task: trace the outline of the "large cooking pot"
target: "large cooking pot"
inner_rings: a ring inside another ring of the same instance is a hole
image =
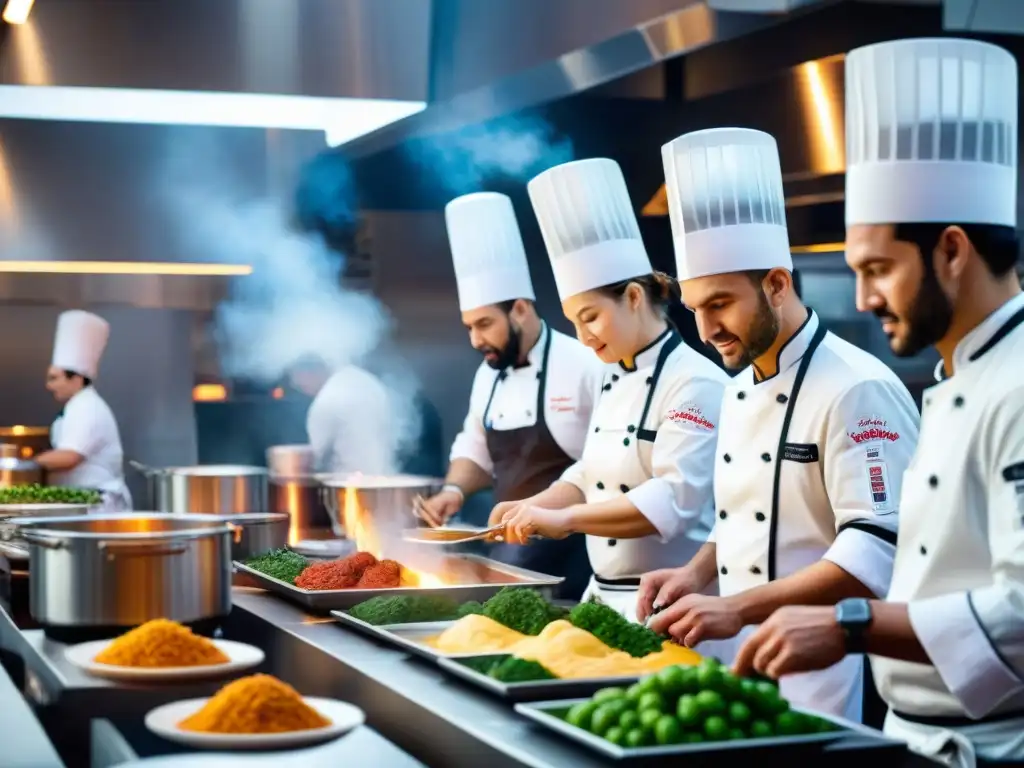
[[[356,474],[329,474],[317,476],[322,488],[325,504],[330,515],[335,534],[344,537],[355,534],[345,529],[344,512],[347,508],[355,506],[370,517],[376,530],[396,532],[411,526],[416,497],[428,497],[438,492],[443,484],[442,479],[411,475],[381,476],[367,476]]]
[[[22,458],[17,454],[18,447],[10,444],[5,444],[0,447],[0,487],[10,487],[22,485],[40,484],[44,482],[45,473],[43,468],[33,460]],[[11,450],[12,447],[14,451],[13,456]]]
[[[40,503],[36,504],[0,504],[0,554],[11,560],[28,561],[28,546],[20,537],[18,523],[20,519],[75,516],[87,514],[92,508],[85,504],[52,504]]]
[[[290,521],[290,543],[294,545],[303,540],[333,538],[331,519],[324,504],[321,486],[315,474],[315,456],[311,445],[302,444],[272,446],[266,450],[266,459],[269,475],[269,508],[271,512],[288,514]]]
[[[162,513],[179,514],[191,513],[225,515],[252,513],[264,513],[269,511],[267,470],[261,467],[240,465],[205,465],[185,467],[154,468],[130,460],[129,464],[149,478],[151,499],[154,507]]]
[[[273,550],[282,548],[288,545],[289,527],[289,515],[272,513],[250,513],[252,514],[205,516],[213,520],[219,520],[237,529],[232,544],[232,560],[244,561]]]
[[[231,545],[234,532],[232,526],[223,520],[197,515],[149,515],[136,513],[24,519],[19,521],[20,535],[28,543],[30,559],[30,613],[51,635],[62,636],[54,630],[79,630],[75,637],[82,637],[81,630],[93,630],[96,636],[107,636],[159,617],[185,623],[219,620],[231,611]]]

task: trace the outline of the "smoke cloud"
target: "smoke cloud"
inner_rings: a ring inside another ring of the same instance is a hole
[[[489,184],[501,178],[523,183],[547,169],[574,159],[574,148],[570,139],[558,135],[553,127],[540,117],[532,115],[518,115],[469,126],[449,134],[428,137],[408,142],[406,151],[415,163],[436,177],[453,197],[486,190]]]
[[[299,187],[299,212],[292,212],[291,200],[245,197],[239,169],[232,168],[219,141],[182,141],[180,132],[169,145],[157,188],[168,211],[180,253],[189,259],[252,265],[253,274],[234,280],[229,295],[216,309],[213,329],[224,375],[270,383],[281,380],[297,361],[317,356],[335,370],[352,363],[370,371],[369,358],[389,336],[393,322],[387,311],[372,295],[346,289],[340,284],[345,257],[327,244],[322,233],[299,230],[295,222],[329,232],[357,221],[356,203],[347,169],[334,163],[311,163]],[[397,455],[419,437],[420,424],[415,400],[420,388],[410,369],[398,360],[384,360],[382,380],[392,401],[392,435],[352,435],[352,440],[388,440],[397,465]]]

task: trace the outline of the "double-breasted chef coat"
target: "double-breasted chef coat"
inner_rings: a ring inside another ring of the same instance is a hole
[[[724,395],[715,473],[716,520],[712,538],[716,543],[720,593],[727,597],[787,576],[824,559],[834,562],[882,598],[888,592],[896,543],[898,500],[901,478],[917,443],[919,416],[914,400],[896,375],[879,360],[828,332],[810,309],[806,322],[779,352],[777,374],[757,383],[750,369],[737,374]],[[782,692],[794,704],[860,720],[862,702],[863,656],[851,656],[828,670],[782,678]],[[747,626],[734,643],[734,649],[755,629]]]
[[[74,451],[84,457],[82,462],[70,470],[50,473],[47,480],[54,485],[93,489],[99,491],[102,497],[101,508],[97,511],[115,513],[132,511],[132,499],[124,478],[122,445],[116,421],[110,408],[92,385],[85,387],[70,398],[51,426],[50,439],[53,449]]]
[[[372,374],[354,365],[346,365],[332,374],[315,397],[308,410],[306,424],[308,437],[319,468],[327,472],[344,473],[357,472],[373,475],[394,474],[398,469],[394,463],[400,432],[393,401],[382,381]]]
[[[920,444],[903,481],[899,543],[888,601],[908,604],[913,630],[933,663],[929,665],[871,657],[878,690],[891,708],[885,731],[937,753],[947,741],[953,753],[946,764],[970,765],[975,751],[988,760],[1024,762],[1024,295],[1016,296],[960,341],[953,355],[953,374],[924,392]]]
[[[452,445],[450,459],[469,459],[493,476],[496,501],[523,500],[544,490],[581,456],[604,367],[591,351],[577,341],[544,325],[524,364],[498,372],[483,362],[475,377],[464,427]],[[591,575],[583,536],[573,535],[563,540],[538,540],[528,546],[492,544],[491,555],[502,561],[565,579],[557,594],[564,599],[579,599]]]
[[[581,459],[560,478],[582,490],[588,503],[598,503],[624,494],[654,526],[658,533],[636,539],[615,539],[587,535],[587,547],[594,574],[586,595],[596,595],[627,618],[636,621],[636,602],[640,576],[651,570],[684,565],[705,542],[713,522],[713,470],[722,395],[729,378],[719,367],[684,343],[677,331],[670,328],[635,356],[632,366],[620,363],[607,372]]]

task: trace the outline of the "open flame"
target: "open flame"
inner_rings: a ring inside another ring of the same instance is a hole
[[[357,551],[367,552],[379,559],[391,557],[401,562],[402,572],[402,586],[429,588],[446,586],[446,582],[437,575],[412,568],[408,565],[408,559],[401,557],[400,541],[388,541],[385,547],[371,513],[362,506],[359,499],[358,488],[349,485],[344,491],[341,515],[346,537],[355,542]]]

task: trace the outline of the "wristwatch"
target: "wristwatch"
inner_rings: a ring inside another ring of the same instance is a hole
[[[840,601],[835,608],[836,620],[846,637],[846,647],[847,653],[856,654],[866,652],[866,631],[873,619],[870,603],[866,598],[850,598]]]

